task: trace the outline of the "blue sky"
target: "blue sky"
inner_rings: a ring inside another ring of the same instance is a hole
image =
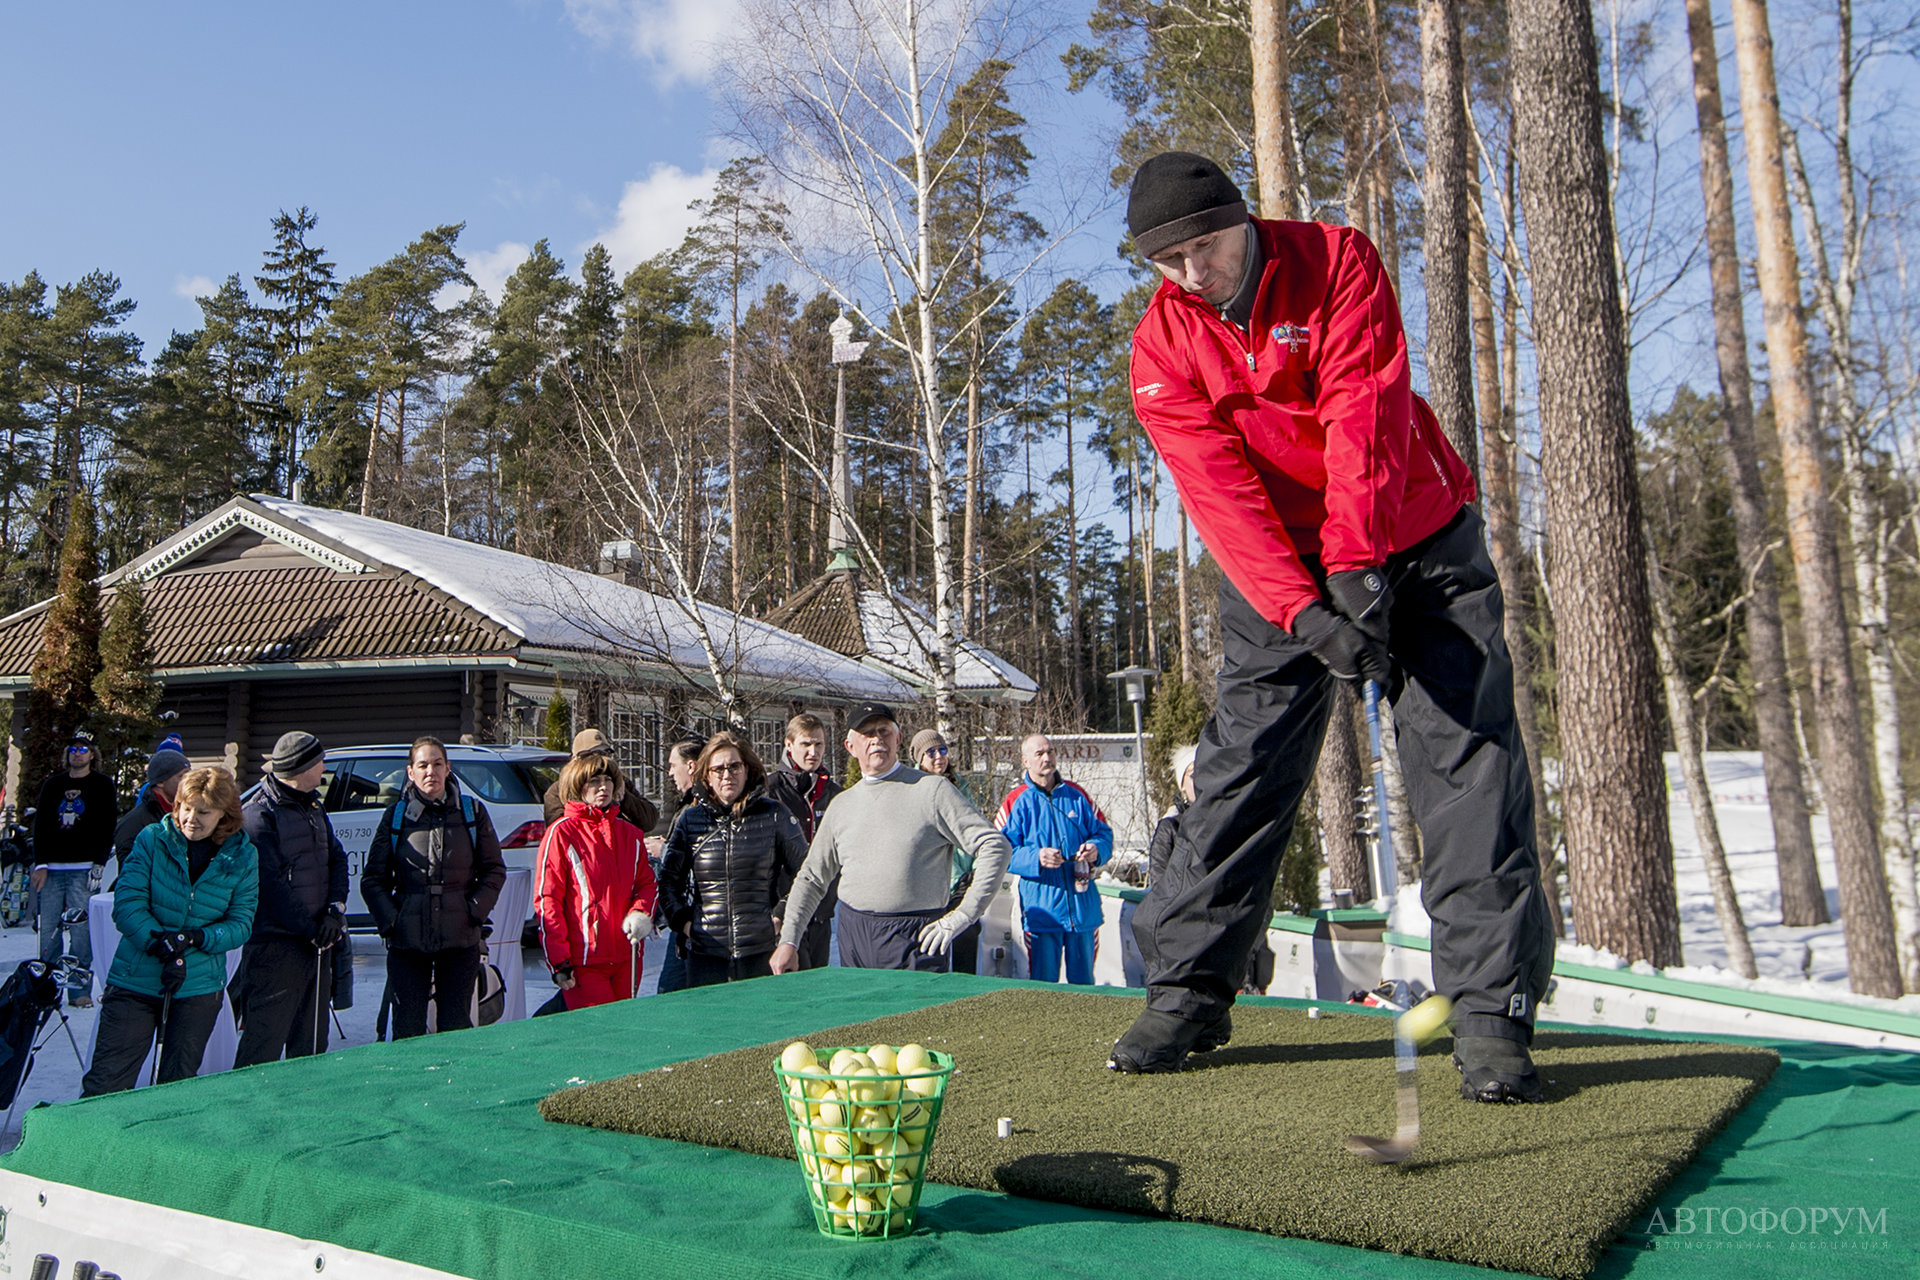
[[[154,354],[171,330],[199,326],[192,298],[238,270],[250,290],[275,211],[307,204],[320,218],[318,235],[344,278],[387,258],[432,224],[466,221],[460,246],[491,295],[532,242],[544,236],[573,269],[586,245],[604,240],[622,268],[678,243],[689,218],[685,208],[729,157],[705,86],[711,39],[726,28],[730,0],[471,0],[465,3],[131,3],[10,4],[0,9],[0,47],[9,51],[7,76],[0,78],[0,157],[12,196],[0,204],[0,279],[17,280],[32,268],[57,285],[98,267],[117,273],[139,307],[131,324]],[[1077,252],[1095,267],[1110,265],[1119,222],[1110,214]],[[1089,93],[1064,108],[1083,116],[1104,107]],[[1045,79],[1060,80],[1050,55],[1035,62]],[[1042,114],[1063,110],[1056,88]]]

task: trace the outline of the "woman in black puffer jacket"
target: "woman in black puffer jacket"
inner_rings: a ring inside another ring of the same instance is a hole
[[[382,816],[374,834],[362,880],[362,894],[375,925],[389,946],[388,969],[394,1007],[392,1036],[396,1039],[425,1034],[429,991],[436,1007],[439,1031],[471,1027],[471,999],[484,954],[484,927],[504,885],[507,870],[486,806],[464,794],[450,770],[442,742],[425,736],[412,744],[405,792]]]
[[[791,883],[806,858],[807,846],[802,831],[786,807],[765,794],[765,770],[749,744],[727,731],[709,740],[694,767],[694,802],[679,811],[666,843],[659,888],[668,927],[685,938],[689,987],[769,975],[769,959],[778,942],[778,921]]]

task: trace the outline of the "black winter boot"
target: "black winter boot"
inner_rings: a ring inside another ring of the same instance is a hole
[[[1536,1103],[1544,1101],[1544,1091],[1526,1046],[1518,1041],[1498,1036],[1456,1036],[1454,1043],[1453,1063],[1462,1073],[1462,1098],[1488,1103]]]
[[[1109,1069],[1130,1074],[1172,1073],[1182,1070],[1190,1052],[1211,1050],[1225,1043],[1231,1029],[1225,1014],[1210,1023],[1196,1022],[1148,1008],[1143,1010],[1129,1030],[1113,1048],[1108,1065]],[[1202,1042],[1215,1035],[1213,1039],[1202,1048]]]

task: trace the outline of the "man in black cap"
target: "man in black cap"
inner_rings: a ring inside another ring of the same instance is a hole
[[[252,936],[245,948],[230,993],[243,1030],[235,1061],[237,1067],[326,1052],[327,1038],[326,988],[331,986],[331,969],[321,969],[327,952],[345,938],[345,906],[349,889],[347,855],[332,829],[318,790],[327,770],[322,743],[311,733],[290,731],[278,739],[261,785],[243,806],[244,827],[259,853],[260,892]]]
[[[1168,863],[1133,919],[1148,974],[1148,1007],[1114,1048],[1109,1065],[1129,1073],[1178,1070],[1189,1053],[1224,1045],[1243,963],[1269,911],[1272,883],[1332,711],[1346,699],[1334,682],[1379,681],[1394,705],[1409,796],[1424,841],[1423,898],[1432,921],[1434,985],[1455,1001],[1455,1057],[1468,1099],[1536,1102],[1543,1094],[1527,1048],[1552,964],[1552,934],[1533,841],[1532,792],[1514,713],[1500,589],[1485,548],[1472,476],[1412,388],[1396,298],[1372,244],[1349,227],[1252,219],[1234,182],[1210,159],[1176,151],[1141,165],[1128,202],[1134,245],[1165,278],[1135,332],[1131,368],[1135,410],[1174,477],[1187,511],[1225,573],[1221,604],[1225,651],[1215,712],[1201,737],[1195,768],[1196,798],[1182,819]]]
[[[901,733],[893,710],[884,704],[868,703],[854,709],[844,746],[860,765],[862,781],[841,793],[821,817],[804,864],[789,893],[771,968],[776,975],[800,968],[799,945],[829,885],[838,877],[840,900],[835,918],[842,966],[947,972],[954,938],[979,919],[997,890],[1012,850],[1006,838],[981,816],[946,779],[914,769],[899,760]],[[953,851],[957,847],[974,855],[975,882],[958,907],[947,910]]]
[[[180,781],[191,767],[189,759],[180,750],[164,747],[155,751],[149,759],[140,796],[132,808],[122,817],[113,832],[113,853],[123,864],[141,830],[162,820],[171,810]]]
[[[83,967],[92,964],[90,935],[86,925],[65,926],[60,919],[64,911],[86,907],[112,850],[118,798],[113,781],[100,769],[100,756],[91,733],[77,728],[66,749],[61,768],[45,779],[37,795],[33,823],[35,863],[29,883],[37,894],[40,959],[52,963],[68,948]],[[68,991],[68,1004],[83,1008],[92,1005],[90,988]]]

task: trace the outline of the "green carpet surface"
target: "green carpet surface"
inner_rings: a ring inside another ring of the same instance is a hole
[[[699,1280],[898,1277],[1136,1277],[1422,1278],[1491,1274],[1465,1265],[929,1184],[917,1235],[888,1243],[832,1241],[816,1232],[793,1162],[542,1121],[536,1104],[551,1092],[812,1030],[887,1016],[1017,984],[967,977],[826,969],[300,1060],[29,1112],[22,1145],[0,1162],[14,1172],[334,1243],[484,1280],[532,1280],[556,1275],[697,1276]],[[1914,1055],[1783,1043],[1776,1075],[1603,1255],[1595,1276],[1769,1280],[1826,1272],[1849,1276],[1920,1276],[1920,1064]],[[1848,1213],[1844,1230],[1808,1225],[1816,1207]],[[1260,1000],[1248,1004],[1300,1008],[1300,1001]]]
[[[956,1071],[926,1173],[934,1182],[1472,1263],[1552,1277],[1583,1278],[1607,1244],[1773,1073],[1779,1059],[1763,1048],[1561,1033],[1540,1035],[1534,1054],[1550,1090],[1548,1106],[1483,1108],[1460,1102],[1445,1040],[1424,1055],[1418,1075],[1428,1103],[1419,1147],[1411,1161],[1394,1170],[1363,1163],[1340,1147],[1343,1134],[1391,1131],[1395,1079],[1389,1021],[1273,1008],[1238,1009],[1232,1044],[1178,1075],[1119,1078],[1103,1068],[1103,1050],[1128,1028],[1135,1006],[1080,990],[1011,989],[805,1036],[818,1046],[918,1043],[954,1054]],[[769,1064],[781,1046],[776,1042],[556,1093],[540,1109],[551,1120],[784,1157],[794,1150]],[[996,1120],[1012,1119],[1013,1136],[999,1139]]]

